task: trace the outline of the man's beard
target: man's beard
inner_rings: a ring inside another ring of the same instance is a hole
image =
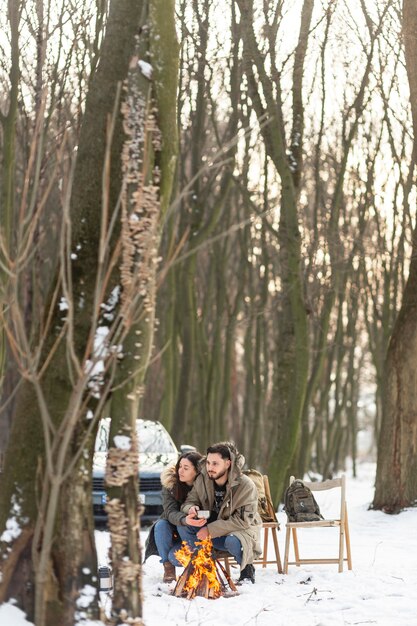
[[[216,481],[217,480],[220,478],[221,478],[227,473],[228,469],[225,469],[224,471],[219,474],[213,475],[208,474],[210,480]]]

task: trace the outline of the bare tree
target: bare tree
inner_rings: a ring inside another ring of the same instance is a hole
[[[417,455],[416,448],[417,426],[416,407],[417,371],[415,364],[417,349],[417,230],[415,226],[413,233],[409,274],[405,287],[401,307],[392,332],[384,368],[384,379],[381,428],[378,447],[378,456],[376,486],[373,507],[388,512],[396,512],[402,508],[414,504],[417,498]],[[415,163],[417,154],[417,12],[414,3],[409,0],[403,0],[402,23],[405,57],[410,90],[410,99],[414,136],[413,162]]]
[[[118,535],[113,554],[116,575],[115,621],[141,623],[140,564],[137,489],[137,451],[132,427],[137,416],[137,389],[146,368],[152,342],[154,295],[159,223],[170,198],[176,151],[175,110],[177,48],[171,2],[168,21],[165,1],[135,2],[126,0],[111,2],[103,42],[90,80],[74,169],[66,165],[64,148],[54,154],[62,174],[60,181],[63,203],[59,264],[40,323],[28,329],[22,312],[21,287],[22,275],[36,249],[36,233],[41,222],[42,202],[37,206],[30,223],[16,232],[17,259],[6,258],[9,275],[6,303],[11,317],[2,316],[2,322],[22,380],[17,393],[11,434],[1,480],[0,527],[2,531],[0,600],[13,597],[38,626],[48,623],[74,624],[78,599],[96,586],[96,564],[91,499],[91,466],[97,422],[112,391],[116,399],[114,435],[119,430],[132,433],[129,470],[123,472],[123,459],[111,466],[114,506],[118,496],[122,512],[131,525]],[[85,600],[85,615],[98,617],[97,592]],[[150,53],[158,60],[151,76]],[[144,342],[137,341],[139,325],[144,333]],[[117,455],[111,442],[111,460]],[[130,72],[125,91],[121,88]],[[44,109],[38,108],[41,121]]]

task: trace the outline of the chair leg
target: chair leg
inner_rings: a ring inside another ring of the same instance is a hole
[[[224,557],[224,562],[226,571],[229,577],[231,576],[230,567],[229,559],[228,557]]]
[[[267,527],[265,528],[264,529],[264,534],[263,553],[263,558],[262,567],[266,569],[266,563],[268,559],[268,536],[269,528]]]
[[[276,528],[271,528],[272,535],[274,546],[277,565],[278,573],[282,574],[282,565],[280,555],[277,533],[277,532]]]
[[[345,539],[345,523],[341,522],[339,529],[339,558],[338,571],[339,573],[343,572],[344,547]]]
[[[300,565],[299,560],[300,562],[299,549],[297,532],[296,528],[292,528],[293,537],[294,549],[296,565],[298,568]]]
[[[352,570],[352,562],[351,553],[350,538],[349,529],[348,518],[347,507],[345,504],[345,532],[346,550],[347,556],[348,570]]]
[[[284,569],[283,573],[288,575],[288,568],[289,552],[291,537],[291,529],[287,527],[286,530],[285,550],[284,555]]]

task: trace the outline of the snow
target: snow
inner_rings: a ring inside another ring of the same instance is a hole
[[[151,557],[143,567],[144,619],[146,626],[182,626],[186,624],[197,626],[345,626],[356,624],[369,624],[381,626],[417,626],[417,508],[411,509],[394,516],[367,509],[373,498],[375,465],[367,463],[358,466],[358,477],[354,479],[348,473],[347,496],[353,565],[353,570],[338,574],[336,565],[290,566],[288,576],[278,574],[274,566],[270,565],[265,569],[256,565],[256,585],[246,583],[239,588],[239,596],[212,600],[200,598],[189,601],[169,595],[176,583],[162,584],[162,566],[157,557]],[[299,534],[300,556],[334,556],[337,550],[337,529],[311,529]],[[0,607],[0,624],[11,626],[29,626],[20,611],[9,603]],[[109,535],[106,531],[96,530],[96,540],[100,566],[108,564]],[[329,494],[317,492],[316,496],[325,517],[329,517],[336,504]],[[286,515],[280,510],[277,516],[282,526],[278,536],[282,561],[284,552]],[[101,592],[100,597],[106,612],[110,611],[111,595]],[[141,531],[141,542],[145,541],[148,529]],[[232,570],[232,578],[238,578],[238,570]],[[270,544],[269,558],[273,558],[273,550]]]
[[[85,366],[85,370],[88,374],[90,379],[88,386],[93,390],[95,397],[99,397],[100,386],[102,383],[102,375],[105,370],[105,364],[104,360],[108,354],[108,346],[107,337],[110,331],[109,327],[105,326],[99,326],[96,330],[94,340],[93,359],[86,359]]]
[[[142,74],[149,80],[153,79],[152,78],[152,74],[153,70],[151,65],[145,61],[139,59],[138,64]]]
[[[108,321],[113,321],[115,308],[119,300],[121,290],[120,286],[116,286],[112,291],[107,301],[99,306],[105,311],[102,317]]]
[[[113,438],[114,440],[115,447],[122,450],[130,450],[131,446],[131,438],[127,436],[121,435],[117,435]]]
[[[21,529],[16,519],[14,518],[9,518],[6,522],[6,529],[0,537],[0,541],[11,543],[15,539],[21,534]]]
[[[10,543],[14,540],[20,535],[22,531],[19,523],[17,518],[21,516],[21,509],[20,504],[17,502],[15,494],[14,496],[13,494],[11,511],[12,515],[5,523],[6,528],[0,537],[0,541],[7,543]]]
[[[34,626],[29,622],[26,619],[25,613],[11,603],[0,605],[0,624],[7,626]]]
[[[58,305],[59,306],[59,310],[62,311],[68,310],[69,308],[68,302],[65,297],[62,296]]]
[[[93,602],[94,598],[97,594],[97,589],[90,585],[85,585],[81,591],[80,596],[77,601],[77,606],[83,608],[87,608]]]

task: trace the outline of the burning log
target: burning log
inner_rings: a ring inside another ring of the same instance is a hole
[[[189,599],[200,596],[207,598],[214,599],[231,592],[237,593],[237,589],[232,580],[223,567],[212,555],[212,543],[210,537],[196,544],[198,547],[192,552],[184,541],[182,548],[175,553],[176,558],[185,568],[178,580],[172,595]]]

